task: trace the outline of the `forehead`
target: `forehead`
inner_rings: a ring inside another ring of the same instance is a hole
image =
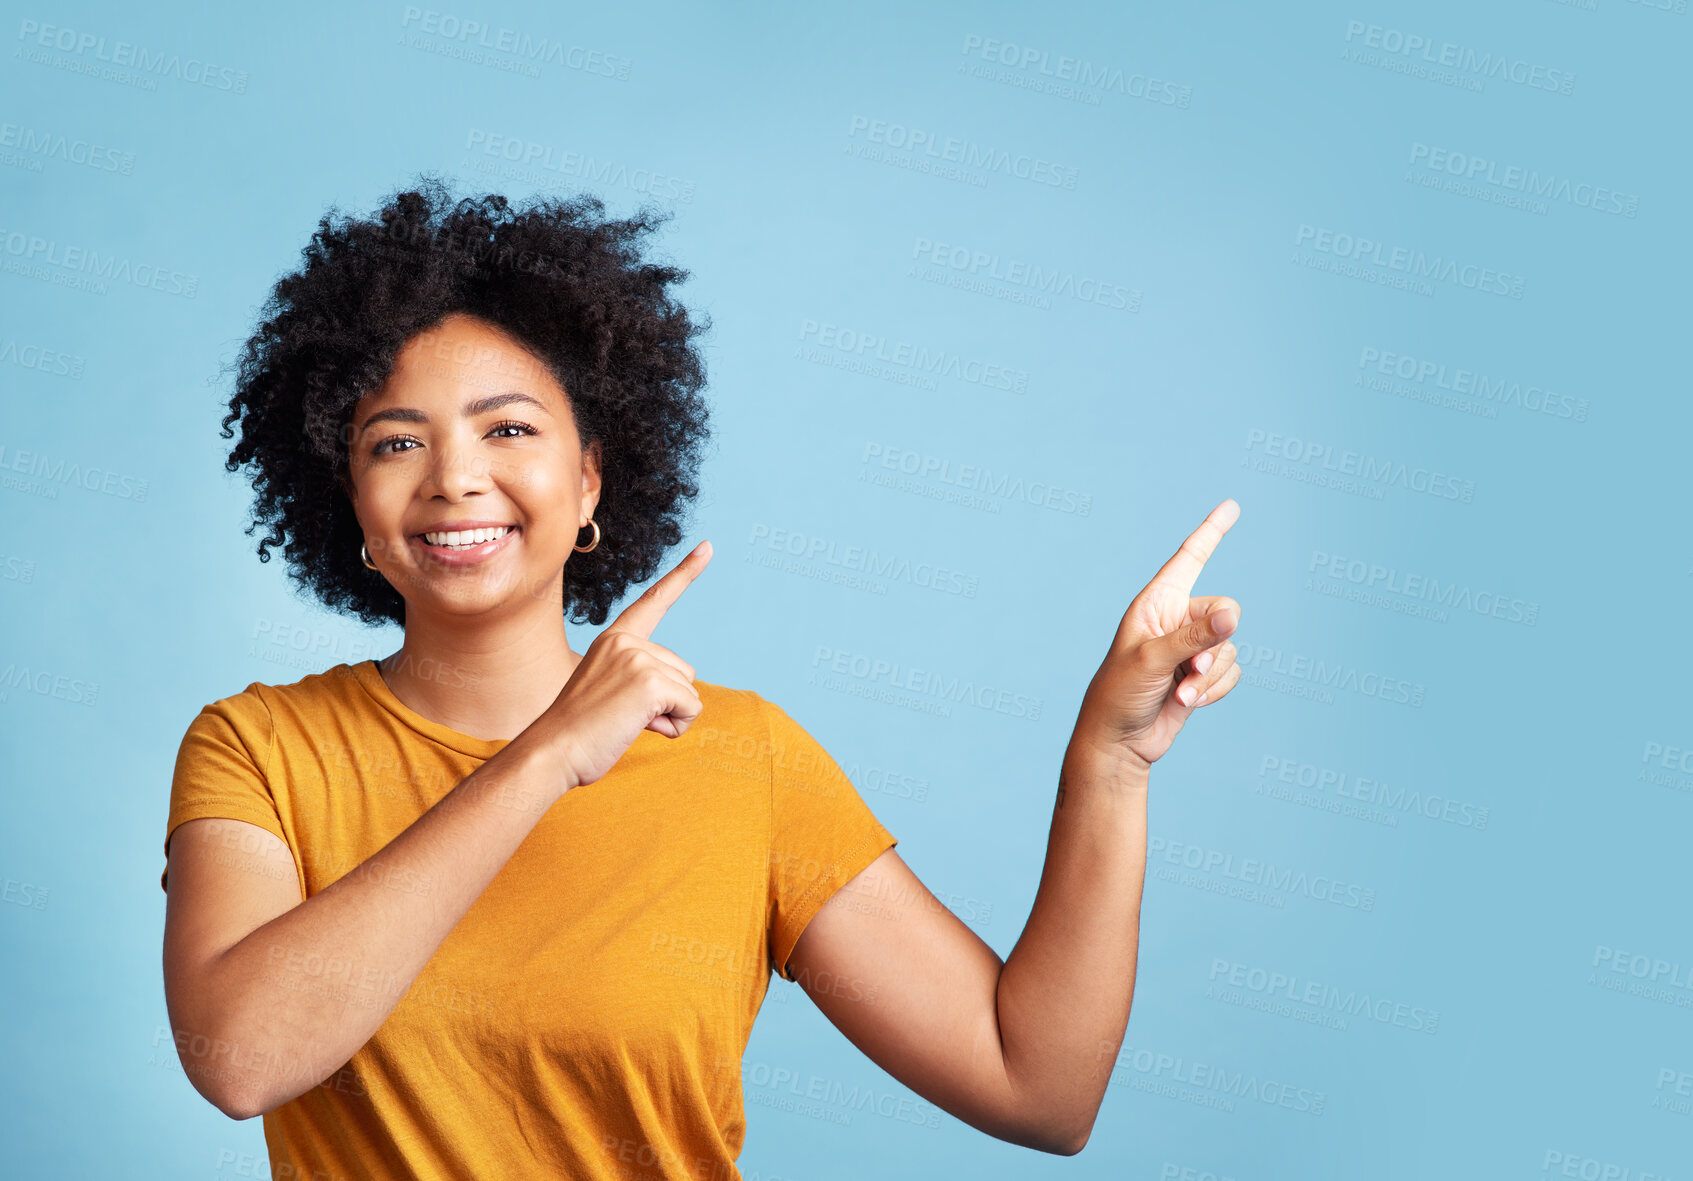
[[[531,394],[553,409],[562,411],[568,407],[568,397],[545,362],[530,352],[524,344],[498,326],[468,314],[455,313],[410,338],[396,355],[393,371],[383,385],[361,399],[361,406],[385,404],[409,397],[445,396],[450,397],[515,390]]]

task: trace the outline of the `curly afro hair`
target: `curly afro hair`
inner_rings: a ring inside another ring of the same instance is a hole
[[[708,317],[693,318],[666,290],[689,272],[642,259],[639,242],[669,216],[645,208],[629,219],[609,219],[596,196],[538,198],[518,208],[498,194],[455,200],[439,177],[424,173],[415,188],[392,194],[372,220],[336,219],[333,205],[302,254],[304,267],[279,279],[262,310],[263,322],[244,345],[222,435],[239,422],[241,436],[224,465],[230,473],[251,464],[255,495],[249,535],[264,526],[258,556],[268,563],[270,547],[282,546],[292,578],[332,609],[355,614],[366,623],[405,622],[404,599],[379,572],[367,569],[359,557],[363,539],[349,496],[348,422],[358,400],[385,382],[404,343],[457,311],[498,325],[532,352],[566,391],[584,449],[600,444],[602,487],[595,513],[605,540],[591,552],[572,554],[564,569],[563,612],[575,621],[600,625],[629,586],[654,576],[667,549],[678,544],[708,427],[704,364],[691,339],[711,326]]]

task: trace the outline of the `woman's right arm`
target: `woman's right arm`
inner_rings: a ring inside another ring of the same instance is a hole
[[[698,547],[597,636],[551,707],[389,843],[348,874],[301,902],[292,852],[279,838],[256,825],[231,819],[199,818],[179,824],[170,842],[164,952],[166,1003],[178,1052],[194,1088],[223,1112],[238,1120],[265,1113],[318,1085],[343,1066],[375,1033],[446,938],[549,808],[569,789],[600,779],[644,729],[679,737],[702,712],[691,665],[647,638],[659,619],[710,559],[709,545]]]
[[[526,731],[489,759],[374,856],[302,903],[292,853],[278,837],[256,825],[231,819],[201,818],[179,824],[170,841],[163,980],[173,1035],[187,1076],[202,1095],[233,1119],[251,1119],[305,1092],[341,1068],[386,1019],[460,918],[469,910],[552,803],[571,787],[564,759]]]

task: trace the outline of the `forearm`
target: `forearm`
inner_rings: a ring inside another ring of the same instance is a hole
[[[549,807],[569,788],[552,747],[525,732],[493,756],[382,849],[306,901],[271,920],[222,953],[207,972],[207,1034],[229,1047],[236,1110],[249,1115],[268,1111],[325,1080],[367,1042],[401,1000],[450,931],[477,900]]]
[[[1117,760],[1070,748],[1062,764],[1044,868],[1029,919],[999,976],[997,1006],[1005,1069],[1016,1093],[1030,1103],[1030,1117],[1069,1140],[1084,1138],[1102,1102],[1110,1071],[1100,1065],[1122,1041],[1133,997],[1145,865],[1148,767],[1137,759]]]

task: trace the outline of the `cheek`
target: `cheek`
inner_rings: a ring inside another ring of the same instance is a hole
[[[567,526],[580,496],[580,473],[559,462],[537,462],[514,469],[515,484],[511,494],[536,530],[554,531]]]
[[[349,501],[353,506],[355,515],[367,532],[386,532],[398,528],[410,497],[410,491],[398,481],[384,478],[374,472],[361,477],[356,497],[349,494]]]

